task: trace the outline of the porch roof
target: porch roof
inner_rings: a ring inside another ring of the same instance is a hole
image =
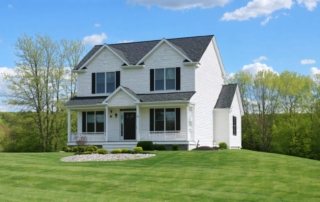
[[[142,102],[153,102],[180,101],[189,101],[191,98],[195,93],[194,91],[188,92],[180,92],[162,93],[142,94],[136,94],[132,91],[130,89],[126,88],[132,94],[138,99]],[[88,96],[84,97],[75,97],[70,99],[65,105],[66,107],[73,106],[84,106],[102,104],[103,102],[108,96]]]

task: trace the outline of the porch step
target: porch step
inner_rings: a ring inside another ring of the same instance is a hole
[[[136,147],[137,143],[136,141],[131,141],[133,142],[112,142],[104,143],[102,146],[102,147],[107,149],[110,153],[113,150],[118,148],[121,149],[127,148],[131,150],[135,147]]]

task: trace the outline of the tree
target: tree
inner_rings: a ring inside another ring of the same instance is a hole
[[[63,107],[64,103],[70,98],[69,95],[75,95],[70,92],[73,88],[66,88],[69,83],[68,78],[72,78],[71,71],[66,71],[64,64],[69,60],[75,62],[78,60],[71,60],[70,57],[80,54],[84,50],[83,46],[71,41],[67,43],[53,41],[48,35],[37,35],[33,38],[25,34],[21,37],[19,37],[17,43],[15,44],[16,54],[19,60],[16,64],[17,67],[14,71],[14,75],[4,74],[4,79],[10,83],[8,87],[10,92],[7,96],[7,103],[11,105],[20,106],[22,111],[35,112],[33,113],[26,113],[34,122],[37,126],[37,134],[39,138],[38,144],[42,151],[49,151],[56,150],[59,144],[64,144],[66,139],[66,127],[67,117],[65,109]],[[65,50],[67,44],[77,44],[77,46],[73,46],[71,50]]]

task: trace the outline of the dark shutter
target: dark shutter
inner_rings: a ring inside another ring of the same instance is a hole
[[[154,109],[150,109],[150,131],[154,131]]]
[[[116,71],[116,90],[120,85],[120,71]]]
[[[95,84],[96,86],[95,81],[95,73],[92,73],[92,94],[95,94]]]
[[[82,132],[86,132],[86,112],[82,112]]]
[[[177,67],[176,70],[176,90],[180,90],[181,77],[181,73],[179,72],[181,72],[180,67]]]
[[[150,91],[154,91],[154,69],[150,69]]]
[[[181,130],[180,123],[181,122],[180,119],[181,121],[180,114],[180,108],[176,108],[176,131],[177,131]]]

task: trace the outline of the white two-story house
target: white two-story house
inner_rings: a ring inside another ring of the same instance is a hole
[[[157,144],[163,144],[169,146],[177,143],[181,149],[192,149],[198,146],[214,146],[221,142],[226,142],[229,148],[241,148],[241,118],[243,111],[239,90],[236,84],[225,84],[226,75],[214,36],[209,36],[201,36],[115,44],[96,45],[81,61],[73,70],[78,75],[77,86],[77,97],[73,98],[65,105],[68,110],[68,146],[76,145],[76,141],[82,136],[87,136],[87,144],[99,145],[108,149],[119,148],[133,148],[139,141],[150,140]],[[71,111],[77,111],[77,132],[71,132],[71,116]]]

